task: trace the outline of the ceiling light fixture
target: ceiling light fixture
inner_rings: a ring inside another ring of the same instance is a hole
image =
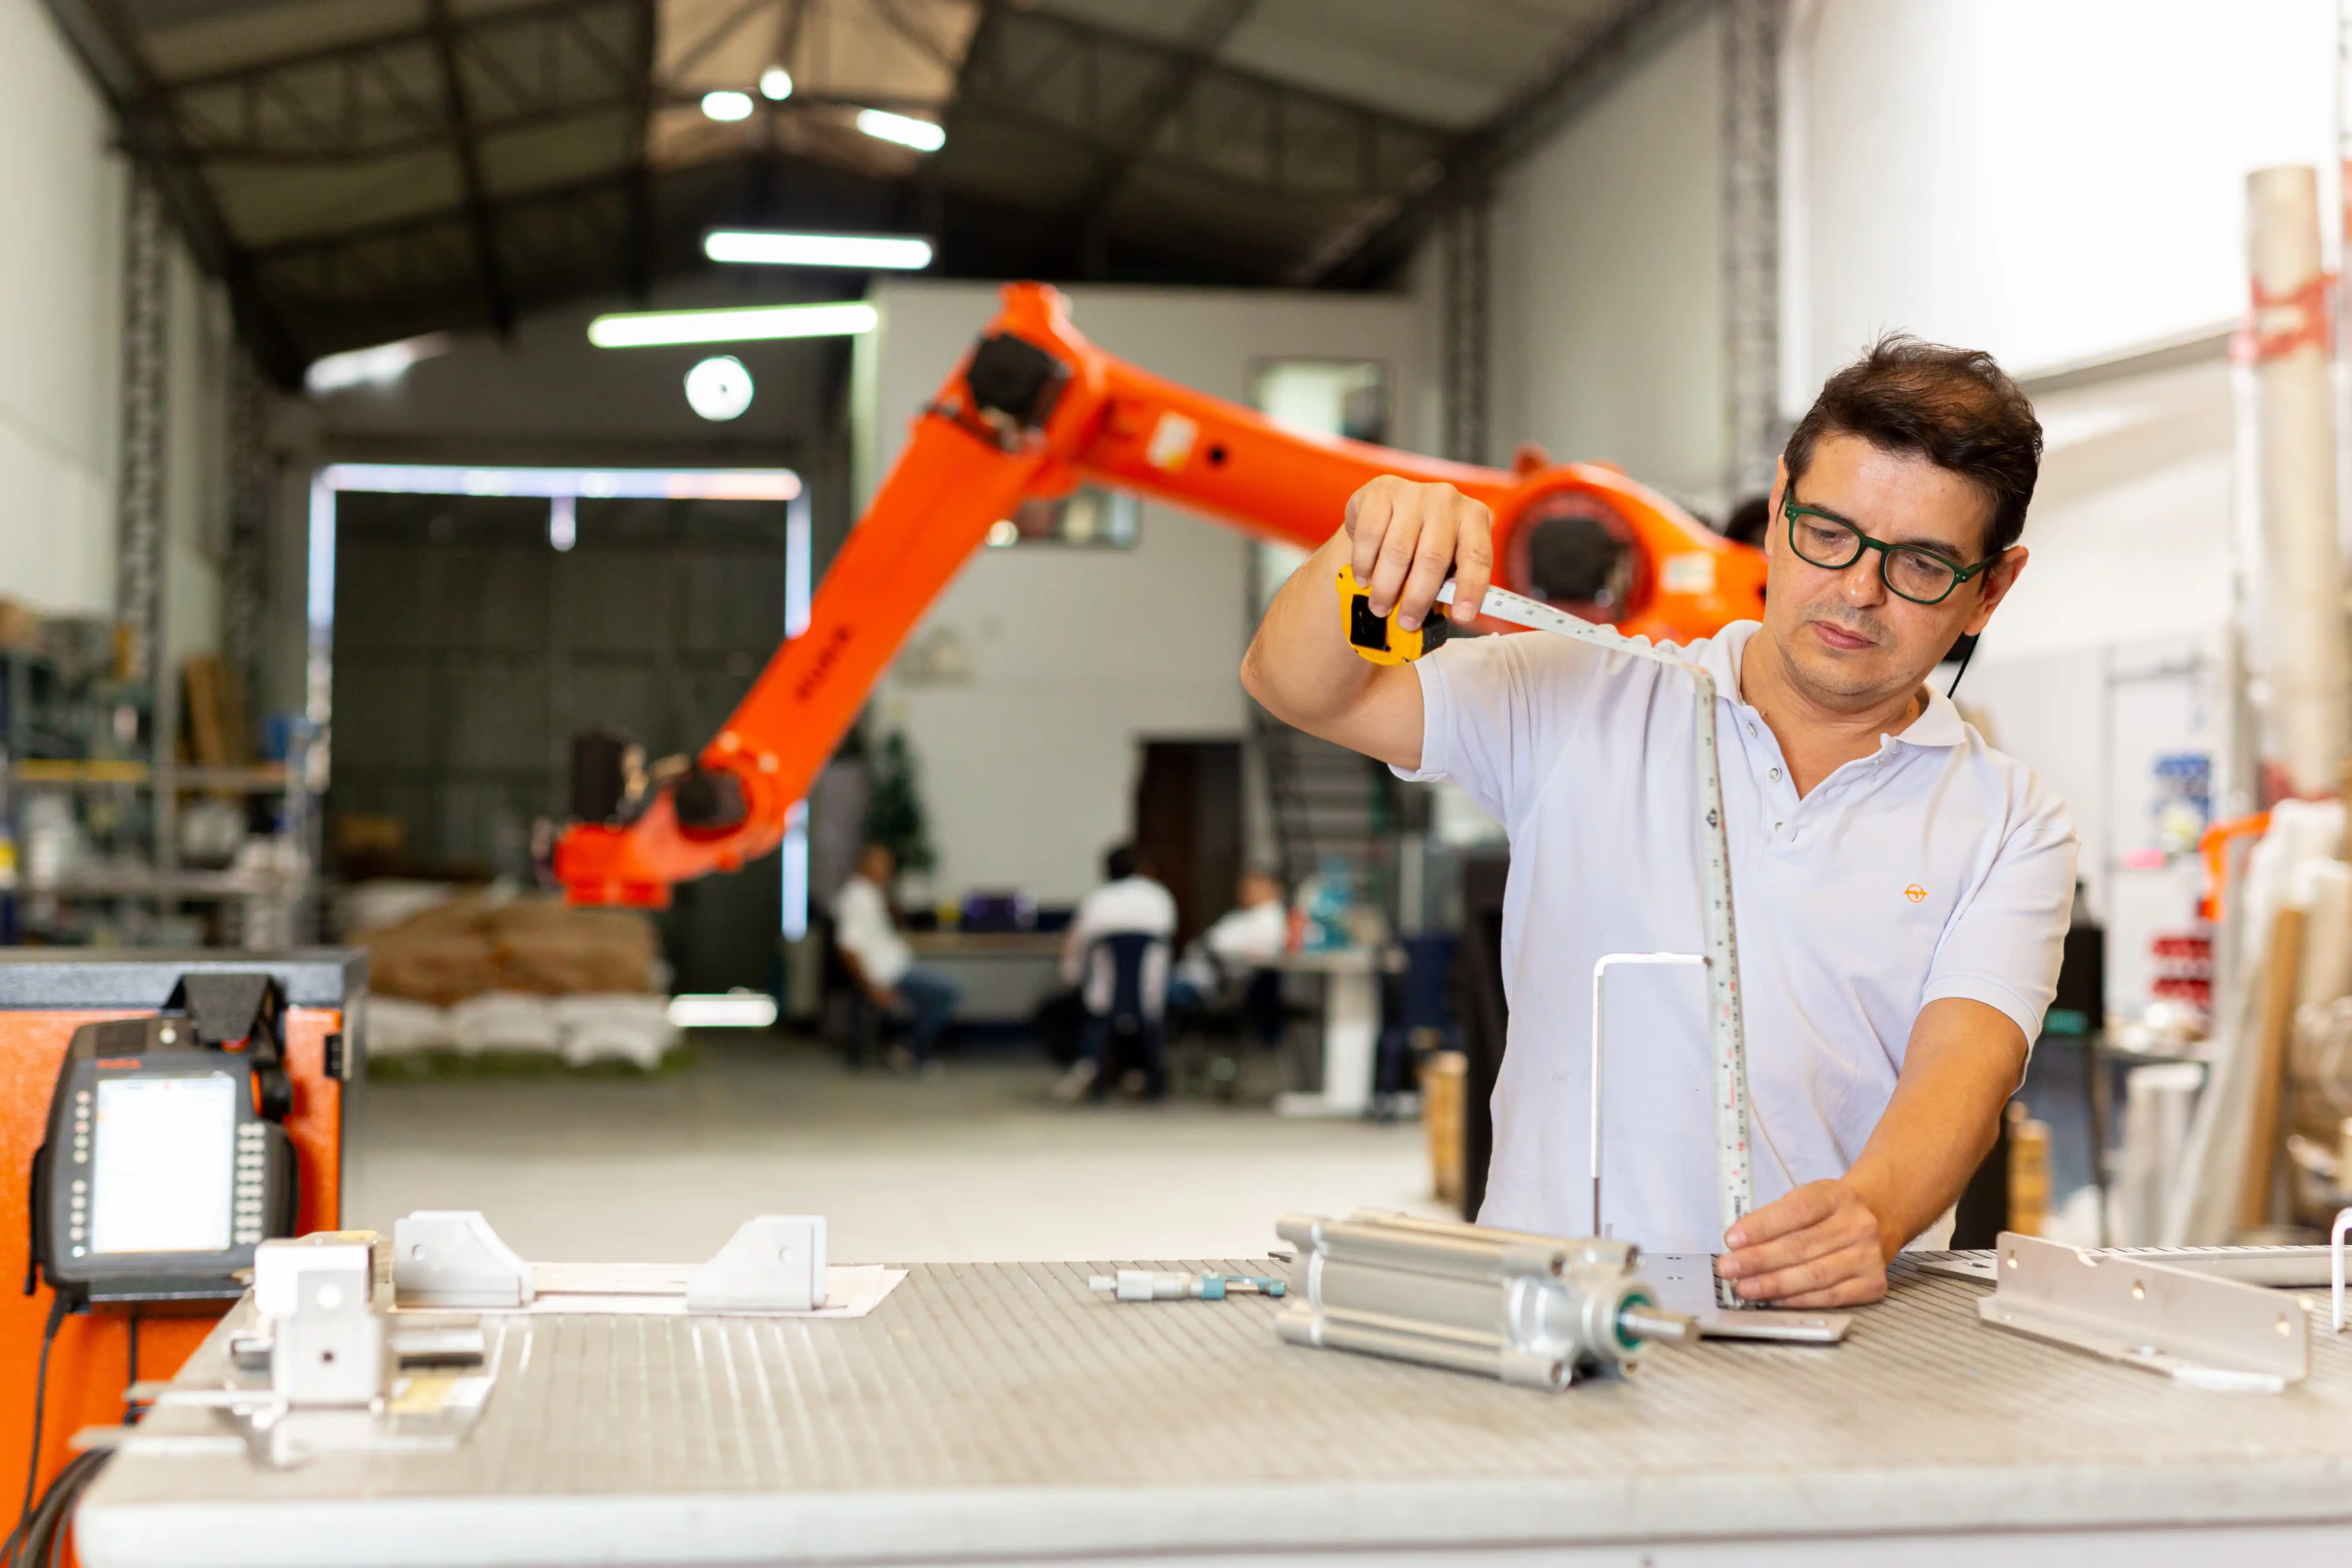
[[[793,90],[793,79],[787,70],[781,66],[771,66],[762,72],[759,79],[759,88],[762,96],[772,101],[781,101],[789,98]]]
[[[739,342],[860,334],[873,330],[879,321],[875,307],[861,300],[692,310],[612,313],[596,317],[588,324],[588,339],[598,347],[614,348]]]
[[[752,377],[741,362],[730,354],[702,360],[688,373],[684,384],[686,395],[692,411],[707,420],[722,423],[740,416],[751,404],[755,390]]]
[[[792,501],[804,493],[798,477],[790,469],[684,470],[646,469],[582,469],[550,468],[478,468],[433,465],[378,464],[333,464],[320,470],[315,483],[330,494],[346,492],[550,498],[568,496],[590,499],[633,498]]]
[[[701,111],[711,121],[726,122],[739,121],[749,118],[755,107],[750,94],[731,89],[722,89],[707,92],[701,100]]]
[[[396,380],[414,363],[448,352],[454,343],[447,333],[433,333],[329,355],[311,363],[305,373],[305,387],[314,396],[362,384],[385,384]]]
[[[668,1022],[680,1028],[741,1027],[764,1028],[772,1026],[777,1017],[777,1006],[773,996],[740,988],[719,994],[681,994],[674,996],[667,1006]]]
[[[924,153],[938,152],[947,139],[944,130],[936,123],[876,109],[859,110],[856,117],[856,128],[867,135],[909,147]]]
[[[710,260],[728,263],[916,270],[928,267],[934,257],[930,241],[918,237],[785,232],[768,230],[715,230],[705,236],[704,251]]]

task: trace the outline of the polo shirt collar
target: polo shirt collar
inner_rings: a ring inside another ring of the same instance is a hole
[[[1760,622],[1746,620],[1730,623],[1696,649],[1696,662],[1714,679],[1719,694],[1747,707],[1739,678],[1740,661],[1748,642],[1760,628]],[[1928,684],[1927,707],[1921,715],[1900,733],[1888,737],[1892,742],[1917,747],[1955,747],[1966,741],[1966,725],[1954,701]]]

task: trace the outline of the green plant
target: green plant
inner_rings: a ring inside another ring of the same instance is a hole
[[[918,762],[904,731],[893,731],[885,737],[875,760],[863,829],[864,840],[888,847],[900,871],[921,873],[934,869],[937,862],[920,789]]]

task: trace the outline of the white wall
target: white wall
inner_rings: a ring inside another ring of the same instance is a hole
[[[107,113],[37,0],[0,0],[0,190],[8,199],[7,219],[0,230],[0,593],[47,612],[110,613],[115,593],[113,504],[123,172],[110,152]]]
[[[1784,406],[1800,413],[1822,378],[1888,327],[1990,350],[2019,373],[2085,359],[2236,320],[2244,309],[2243,176],[2253,168],[2287,162],[2321,167],[2324,211],[2333,205],[2336,0],[1794,0],[1784,135]]]
[[[1712,508],[1719,504],[1727,464],[1721,132],[1721,19],[1713,14],[1678,37],[1496,184],[1493,218],[1491,460],[1504,460],[1518,441],[1539,441],[1557,459],[1611,460],[1644,482]]]
[[[0,234],[0,594],[48,614],[110,615],[116,609],[116,473],[119,467],[123,229],[128,184],[105,106],[37,0],[0,0],[0,191],[9,198],[8,220]],[[164,418],[164,650],[171,670],[188,654],[218,647],[226,494],[226,389],[233,335],[220,286],[202,276],[174,237],[167,248]]]
[[[1990,663],[2087,650],[2151,637],[2203,636],[2224,624],[2230,610],[2236,418],[2230,368],[2218,358],[2211,362],[2035,398],[2047,442],[2042,469],[2022,541],[2031,552],[2028,566],[1984,638],[1978,658]]]
[[[1793,417],[1826,375],[1887,328],[1991,351],[2016,374],[2115,359],[2147,345],[2211,334],[2245,310],[2244,176],[2254,168],[2294,162],[2320,169],[2324,211],[2335,205],[2336,3],[2320,0],[1795,0],[1784,79],[1782,405]],[[2206,363],[2035,395],[2049,447],[2024,539],[2032,561],[1985,638],[1960,697],[1989,713],[1997,743],[2037,769],[2066,800],[2083,835],[2082,871],[2109,931],[2110,1004],[2134,1010],[2147,1000],[2147,938],[2185,925],[2194,878],[2178,867],[2134,868],[2152,845],[2152,758],[2168,751],[2223,750],[2210,666],[2231,610],[2231,534],[2242,523],[2231,374],[2217,354]]]
[[[914,635],[949,626],[971,655],[973,679],[954,684],[910,684],[894,671],[878,693],[882,723],[907,729],[919,760],[940,864],[934,884],[947,893],[975,887],[1024,888],[1044,900],[1070,900],[1095,883],[1101,851],[1128,832],[1139,738],[1240,738],[1247,723],[1236,668],[1249,632],[1246,541],[1236,531],[1157,505],[1144,507],[1139,544],[1132,551],[1026,547],[979,552]],[[1265,358],[1378,358],[1390,363],[1402,444],[1426,448],[1435,433],[1424,427],[1432,352],[1423,309],[1409,298],[1080,287],[1070,290],[1076,326],[1104,349],[1202,391],[1246,404],[1253,363]],[[992,286],[892,280],[874,290],[883,322],[859,379],[855,422],[872,441],[860,493],[867,494],[904,445],[908,425],[998,306]]]

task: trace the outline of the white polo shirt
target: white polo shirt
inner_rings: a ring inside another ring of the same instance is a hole
[[[2073,896],[2077,838],[2063,806],[2024,766],[1990,748],[1939,691],[1911,726],[1798,797],[1772,731],[1740,696],[1739,655],[1759,624],[1742,621],[1681,651],[1715,677],[1750,1082],[1756,1203],[1848,1170],[1891,1099],[1916,1014],[1928,1000],[1964,996],[2000,1009],[2033,1041],[2053,994]],[[1593,962],[1610,952],[1702,951],[1702,868],[1692,699],[1686,678],[1670,668],[1537,632],[1456,640],[1418,664],[1426,722],[1418,779],[1452,778],[1506,825],[1513,848],[1501,931],[1509,1037],[1492,1105],[1496,1137],[1481,1223],[1543,1234],[1581,1236],[1591,1230],[1589,1028]],[[1658,1252],[1720,1251],[1710,1068],[1701,970],[1628,967],[1611,971],[1603,1071],[1603,1230]],[[1917,1245],[1942,1245],[1949,1215]]]

